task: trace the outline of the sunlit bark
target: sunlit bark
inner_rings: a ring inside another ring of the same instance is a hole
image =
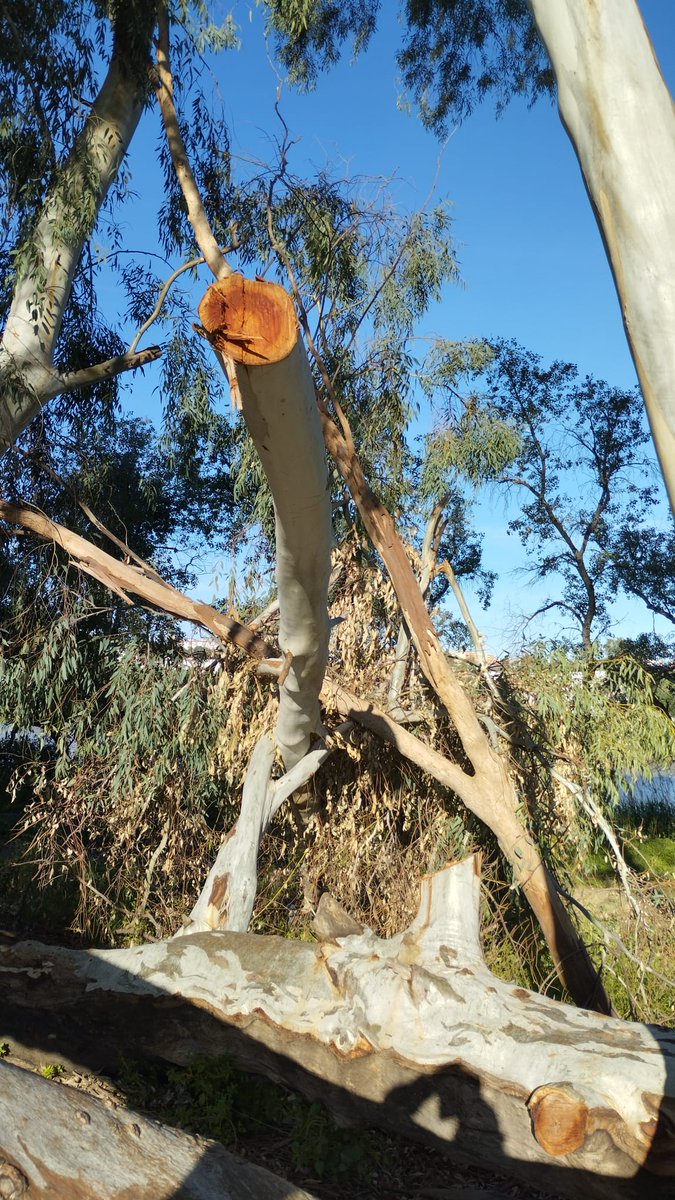
[[[628,340],[632,351],[664,477],[675,509],[675,234],[675,115],[672,102],[636,0],[529,0],[556,75],[560,113],[576,151],[605,244],[618,293]]]

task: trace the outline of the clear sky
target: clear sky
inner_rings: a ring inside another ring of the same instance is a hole
[[[623,331],[618,303],[601,241],[573,150],[552,103],[543,99],[532,109],[514,101],[498,120],[489,101],[451,134],[444,150],[413,113],[400,110],[395,54],[400,38],[395,5],[384,0],[378,33],[365,54],[352,63],[348,50],[340,64],[322,77],[316,90],[306,96],[284,86],[281,109],[294,136],[300,138],[291,163],[298,173],[330,166],[342,176],[398,176],[399,202],[412,210],[426,201],[442,150],[435,195],[451,201],[463,287],[448,288],[443,302],[429,313],[422,332],[458,340],[469,337],[513,337],[548,360],[560,358],[577,363],[580,369],[624,388],[637,381]],[[253,160],[273,161],[270,139],[280,131],[273,109],[280,78],[263,39],[260,9],[243,2],[222,8],[223,14],[231,9],[240,29],[242,49],[214,60],[213,68],[231,130],[231,149],[243,175]],[[489,612],[474,614],[495,652],[516,646],[520,610],[532,607],[532,589],[512,569],[520,561],[517,541],[505,533],[505,509],[493,500],[481,503],[478,522],[485,532],[484,562],[501,574]],[[675,80],[675,7],[672,0],[644,0],[640,5],[671,91]],[[131,158],[134,185],[141,193],[161,187],[149,153],[158,129],[149,116]],[[616,612],[618,633],[651,628],[651,616],[620,600]],[[151,371],[144,386],[139,380],[133,387],[133,407],[153,411]],[[153,239],[141,204],[137,209],[139,245],[149,247]]]

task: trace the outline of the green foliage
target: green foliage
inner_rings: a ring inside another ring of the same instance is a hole
[[[55,1064],[46,1064],[41,1067],[40,1074],[46,1079],[53,1080],[59,1078],[64,1072],[64,1068],[62,1065],[54,1063]]]
[[[429,438],[424,486],[430,490],[451,474],[464,478],[474,487],[492,483],[508,489],[511,500],[520,502],[520,512],[508,525],[519,538],[528,554],[528,568],[536,578],[551,580],[558,588],[537,611],[559,610],[571,617],[587,650],[608,623],[607,602],[614,598],[620,563],[610,548],[627,521],[641,526],[658,496],[657,485],[642,402],[637,391],[623,391],[588,377],[581,380],[573,364],[557,362],[546,368],[538,357],[514,343],[494,342],[489,357],[469,363],[465,375],[466,396],[458,389],[456,353],[451,345],[448,369],[443,366],[443,344],[434,350],[426,379],[427,392],[440,395],[444,420]]]
[[[629,865],[638,873],[648,872],[654,878],[666,878],[675,879],[675,837],[646,837],[642,836],[639,841],[632,843],[628,842],[624,845],[624,854]],[[674,823],[671,817],[671,829]]]
[[[573,781],[590,789],[595,798],[611,810],[615,808],[624,792],[630,792],[638,778],[650,776],[660,766],[669,766],[675,757],[675,725],[662,708],[654,702],[654,680],[644,666],[629,657],[598,659],[582,654],[572,654],[559,648],[542,648],[520,662],[508,675],[525,712],[529,710],[539,725],[542,743],[574,770]]]
[[[280,1135],[289,1141],[293,1164],[299,1169],[323,1180],[334,1181],[363,1176],[375,1164],[378,1151],[377,1137],[371,1133],[337,1128],[323,1105],[308,1102],[265,1079],[238,1070],[225,1058],[196,1059],[184,1066],[168,1067],[162,1064],[122,1060],[119,1083],[132,1105],[150,1109],[163,1120],[217,1140],[235,1149],[249,1136],[264,1133],[268,1139]]]
[[[643,526],[638,515],[631,514],[626,522],[614,531],[607,540],[606,550],[609,562],[608,573],[613,586],[640,598],[650,610],[675,624],[675,579],[672,566],[675,561],[675,529],[671,513],[665,519],[668,524],[666,529],[655,529]]]
[[[345,0],[341,3],[328,0],[261,0],[268,14],[270,29],[276,34],[280,59],[289,72],[291,79],[304,86],[310,86],[316,79],[318,72],[338,60],[343,41],[351,36],[355,55],[365,48],[374,30],[380,0]]]
[[[486,95],[493,94],[500,112],[514,95],[526,97],[530,103],[553,90],[553,74],[526,0],[408,0],[403,7],[404,45],[397,57],[405,85],[418,104],[424,123],[443,134],[449,120],[463,120]],[[352,37],[355,55],[367,45],[375,26],[379,2],[337,4],[327,0],[312,4],[305,0],[264,0],[271,26],[277,36],[280,57],[294,80],[306,86],[313,84],[319,71],[338,61],[342,43]]]

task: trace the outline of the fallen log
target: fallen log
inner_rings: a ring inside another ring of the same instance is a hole
[[[183,1064],[197,1055],[229,1055],[238,1066],[278,1079],[325,1103],[338,1118],[429,1141],[461,1162],[477,1163],[571,1198],[624,1197],[628,1200],[663,1200],[672,1193],[675,1170],[675,1033],[577,1010],[495,978],[484,964],[479,942],[479,878],[473,858],[424,879],[419,912],[407,931],[387,941],[349,924],[327,904],[320,905],[318,944],[220,931],[200,933],[128,949],[83,951],[23,943],[0,949],[0,977],[5,1002],[0,1013],[0,1038],[14,1044],[98,1070],[114,1067],[119,1053],[136,1052]]]
[[[0,1065],[0,1196],[5,1200],[40,1200],[130,1200],[256,1200],[313,1200],[310,1194],[276,1175],[225,1150],[220,1144],[167,1127],[122,1107],[112,1111],[103,1103],[87,1093],[49,1081],[4,1061]]]

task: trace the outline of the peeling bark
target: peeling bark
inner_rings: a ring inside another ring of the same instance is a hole
[[[506,1171],[544,1189],[581,1200],[608,1196],[663,1200],[672,1194],[675,1166],[675,1031],[638,1025],[577,1010],[497,979],[485,967],[479,945],[479,879],[473,858],[423,880],[419,912],[407,931],[389,940],[343,928],[329,912],[319,944],[220,932],[202,933],[129,949],[84,952],[25,943],[0,949],[0,979],[5,1000],[0,1017],[0,1039],[16,1044],[100,1069],[130,1050],[184,1063],[197,1054],[229,1054],[241,1066],[282,1080],[327,1104],[337,1116],[432,1142],[460,1161],[480,1162],[484,1168]]]
[[[324,408],[321,413],[325,442],[357,505],[366,528],[389,573],[404,618],[416,648],[422,670],[452,719],[471,767],[471,772],[451,763],[456,783],[450,786],[471,811],[493,831],[541,927],[559,975],[577,1004],[608,1014],[613,1008],[585,946],[559,895],[554,880],[521,818],[519,799],[504,758],[493,749],[470,700],[452,670],[426,608],[420,587],[390,514],[368,484],[355,451]]]

